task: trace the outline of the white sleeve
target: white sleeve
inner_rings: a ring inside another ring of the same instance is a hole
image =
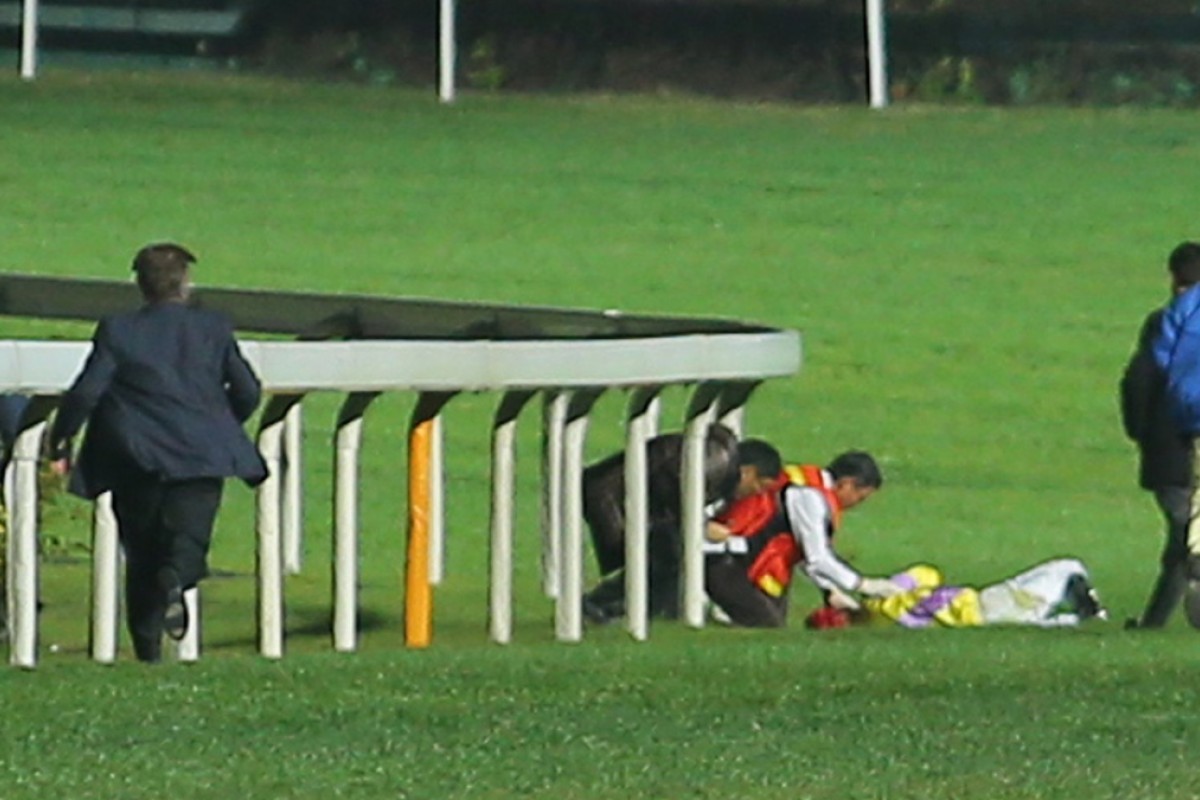
[[[792,531],[804,555],[803,570],[818,587],[827,590],[836,588],[845,592],[856,591],[862,580],[862,576],[839,558],[829,545],[828,526],[831,513],[827,502],[819,490],[801,486],[791,486],[784,490],[784,500],[787,517]]]

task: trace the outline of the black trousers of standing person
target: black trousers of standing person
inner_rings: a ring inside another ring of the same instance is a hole
[[[128,476],[113,488],[113,506],[126,562],[125,589],[127,623],[139,661],[156,661],[160,659],[164,617],[169,589],[174,585],[184,590],[194,587],[208,572],[207,559],[215,518],[221,501],[223,478],[204,478],[175,481],[162,480],[152,475]]]
[[[705,560],[705,589],[709,599],[727,615],[732,624],[744,627],[783,627],[786,623],[788,602],[786,593],[779,597],[773,597],[762,591],[751,582],[747,574],[751,563],[747,555],[725,553],[709,555]]]
[[[1160,571],[1138,627],[1149,628],[1159,628],[1165,624],[1183,596],[1188,582],[1187,563],[1189,555],[1188,534],[1192,515],[1193,489],[1185,487],[1161,487],[1154,491],[1155,499],[1166,522],[1166,540],[1160,558]]]

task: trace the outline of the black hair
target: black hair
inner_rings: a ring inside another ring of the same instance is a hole
[[[160,303],[180,300],[185,297],[188,267],[196,261],[195,256],[181,245],[167,243],[149,245],[139,250],[134,259],[132,269],[136,273],[138,286],[147,302]]]
[[[765,441],[758,439],[746,439],[738,443],[738,458],[740,466],[753,466],[761,477],[773,477],[779,475],[783,469],[781,456],[776,448]]]
[[[826,468],[835,481],[841,478],[849,478],[853,480],[861,487],[867,487],[877,489],[883,485],[883,477],[880,468],[875,460],[869,453],[862,451],[850,451],[838,455]]]
[[[1200,243],[1188,241],[1180,244],[1173,249],[1168,260],[1168,268],[1177,287],[1184,288],[1200,283]]]

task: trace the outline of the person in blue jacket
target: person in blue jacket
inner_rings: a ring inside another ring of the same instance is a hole
[[[1186,586],[1187,532],[1191,520],[1192,496],[1195,483],[1191,438],[1180,431],[1168,402],[1166,376],[1155,361],[1152,348],[1161,330],[1165,307],[1151,311],[1143,323],[1136,346],[1120,381],[1121,418],[1126,435],[1137,445],[1139,456],[1138,484],[1153,495],[1166,523],[1166,539],[1160,561],[1160,571],[1142,616],[1126,621],[1127,628],[1155,629],[1163,627],[1179,604]],[[1200,281],[1200,244],[1186,242],[1173,249],[1167,263],[1172,297],[1178,297]]]
[[[1198,506],[1194,468],[1195,439],[1200,433],[1200,282],[1200,242],[1183,242],[1174,249],[1169,259],[1169,266],[1173,276],[1176,298],[1163,310],[1157,332],[1149,346],[1153,361],[1162,374],[1166,410],[1177,435],[1183,438],[1191,455],[1192,473],[1186,512],[1187,524],[1171,526],[1163,556],[1163,569],[1159,583],[1165,586],[1164,605],[1180,593],[1172,585],[1182,582],[1185,612],[1191,625],[1200,629],[1200,530],[1195,513]],[[1157,622],[1154,617],[1142,621]]]

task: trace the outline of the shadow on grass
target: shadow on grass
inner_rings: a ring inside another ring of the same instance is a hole
[[[333,618],[330,608],[317,606],[287,608],[288,622],[285,632],[285,638],[289,640],[304,640],[327,639],[332,636]],[[358,613],[358,622],[357,629],[360,634],[378,630],[397,624],[394,620],[379,612],[368,609],[360,609]],[[205,643],[206,649],[219,650],[253,648],[258,646],[257,635],[249,635],[214,639]]]

